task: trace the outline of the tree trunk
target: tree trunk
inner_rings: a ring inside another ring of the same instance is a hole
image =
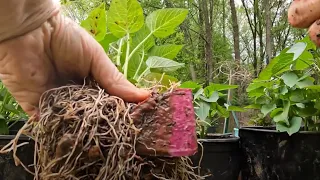
[[[209,3],[213,3],[212,1],[202,0],[201,1],[201,3],[203,12],[205,35],[206,40],[205,43],[205,51],[206,67],[207,71],[206,75],[207,75],[206,85],[209,85],[210,82],[213,82],[213,65],[214,67],[213,60],[213,42],[212,35],[213,37],[212,26],[212,18],[210,17],[212,14],[211,4]]]
[[[235,4],[234,0],[230,0],[231,13],[232,17],[233,34],[234,43],[234,47],[235,59],[237,62],[238,63],[240,63],[240,59],[241,59],[240,55],[240,51],[239,34],[239,28],[238,23],[237,14],[235,6]]]
[[[191,62],[189,65],[189,70],[191,74],[192,81],[196,81],[197,80],[196,75],[195,68],[194,70],[194,66]]]
[[[266,24],[266,64],[270,64],[269,63],[272,57],[272,36],[271,32],[272,26],[271,17],[270,10],[271,12],[270,5],[270,1],[268,0],[264,0],[265,2],[265,8]]]

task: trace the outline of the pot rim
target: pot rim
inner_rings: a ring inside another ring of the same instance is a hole
[[[17,136],[15,135],[0,135],[0,141],[3,140],[12,140]],[[23,135],[21,135],[18,140],[22,140],[25,141],[25,140],[29,141],[32,139],[30,137]]]
[[[284,133],[286,132],[280,132],[276,130],[270,129],[268,128],[272,128],[276,126],[267,126],[269,127],[265,126],[244,126],[239,128],[239,132],[242,131],[254,131],[270,133],[275,133],[279,134]],[[305,131],[301,130],[303,131],[299,131],[295,134],[320,134],[320,132],[318,131]]]
[[[240,139],[240,137],[231,136],[231,137],[224,138],[208,139],[200,139],[199,137],[198,142],[202,143],[201,142],[213,143],[216,142],[238,142]]]

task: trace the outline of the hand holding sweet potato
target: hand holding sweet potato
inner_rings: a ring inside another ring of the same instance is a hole
[[[291,25],[296,28],[309,28],[308,32],[311,39],[319,48],[320,46],[320,0],[293,0],[293,1],[288,10],[288,20]]]
[[[92,76],[99,84],[103,88],[110,94],[117,96],[127,101],[136,102],[142,101],[149,96],[149,92],[137,88],[128,81],[123,76],[109,59],[103,49],[94,38],[77,24],[61,14],[58,5],[52,3],[52,0],[9,0],[11,1],[0,0],[0,79],[22,107],[24,111],[31,115],[37,112],[39,100],[43,92],[52,88],[59,87],[71,82],[83,83],[83,79],[88,76]]]

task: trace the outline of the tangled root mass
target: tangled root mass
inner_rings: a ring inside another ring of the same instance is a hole
[[[2,149],[2,152],[14,151],[16,164],[22,164],[15,155],[16,150],[18,146],[17,142],[20,135],[26,135],[34,139],[35,145],[34,164],[33,171],[35,179],[48,180],[56,179],[103,180],[118,180],[122,179],[137,180],[166,179],[182,180],[193,179],[203,179],[196,174],[189,157],[166,158],[146,156],[139,156],[135,149],[136,141],[139,131],[134,125],[130,115],[130,111],[136,104],[126,103],[120,98],[108,95],[106,92],[95,85],[85,86],[72,85],[50,90],[44,93],[40,102],[40,112],[39,116],[30,118],[13,141]]]

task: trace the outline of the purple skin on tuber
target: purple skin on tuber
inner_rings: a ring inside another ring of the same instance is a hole
[[[198,149],[196,131],[196,122],[193,104],[193,100],[192,91],[189,89],[176,89],[171,92],[167,92],[162,94],[153,94],[150,98],[136,106],[131,114],[131,116],[137,128],[142,128],[138,135],[136,149],[139,155],[174,157],[189,156],[194,155]]]

